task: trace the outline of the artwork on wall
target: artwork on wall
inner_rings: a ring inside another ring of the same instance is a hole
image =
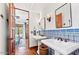
[[[55,10],[55,18],[56,24],[56,28],[62,28],[71,27],[72,25],[72,17],[71,8],[71,4],[69,3],[65,3],[65,4],[61,6]]]

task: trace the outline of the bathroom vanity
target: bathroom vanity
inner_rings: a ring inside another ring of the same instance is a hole
[[[75,51],[75,50],[79,49],[79,44],[78,43],[68,42],[60,41],[56,39],[45,39],[47,40],[42,40],[41,42],[51,48],[55,51],[55,55],[68,55]]]

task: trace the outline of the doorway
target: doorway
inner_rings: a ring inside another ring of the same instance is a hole
[[[26,43],[27,40],[29,42],[29,11],[23,10],[23,9],[17,8],[15,6],[13,3],[9,3],[8,6],[9,9],[8,9],[9,14],[8,14],[9,18],[8,18],[8,29],[9,31],[8,31],[8,44],[7,45],[8,45],[8,49],[7,50],[8,50],[8,53],[9,55],[13,55],[16,54],[16,50],[19,51],[18,49],[20,49],[24,47],[25,50],[27,47],[29,47],[29,43]],[[19,52],[18,54],[22,55],[24,53],[20,54]],[[27,32],[28,34],[25,33]],[[28,36],[28,38],[26,36]],[[26,30],[26,29],[28,29]],[[26,40],[26,39],[28,39]],[[28,31],[27,30],[28,30]],[[25,43],[24,42],[25,42]],[[20,47],[20,48],[19,47]],[[22,51],[23,51],[23,50]]]
[[[16,48],[15,54],[24,54],[25,53],[24,48],[26,50],[27,47],[26,46],[25,32],[25,24],[16,24],[15,31],[15,50]]]
[[[15,9],[15,54],[19,54],[22,55],[26,54],[26,49],[30,46],[28,45],[29,39],[29,25],[28,20],[29,22],[28,15],[28,11],[22,9],[16,8]]]

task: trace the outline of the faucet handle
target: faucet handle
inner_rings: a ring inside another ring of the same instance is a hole
[[[60,37],[59,36],[57,40],[59,40],[63,41],[64,40]]]
[[[65,42],[67,42],[71,39],[65,39]]]

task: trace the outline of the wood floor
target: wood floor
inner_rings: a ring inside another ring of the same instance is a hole
[[[25,49],[21,49],[21,50],[20,52],[17,48],[16,53],[15,55],[37,55],[36,50],[37,52],[37,47],[33,47],[31,48]]]
[[[38,47],[37,46],[35,47],[29,48],[28,45],[28,40],[26,40],[27,45],[26,54],[27,55],[37,55],[37,51]]]
[[[37,55],[36,50],[37,52],[37,47],[28,48],[28,41],[26,39],[26,44],[27,42],[26,46],[27,44],[26,48],[22,47],[23,48],[16,49],[16,51],[15,55]]]
[[[36,50],[37,52],[37,47],[33,47],[26,50],[26,55],[37,55]]]

